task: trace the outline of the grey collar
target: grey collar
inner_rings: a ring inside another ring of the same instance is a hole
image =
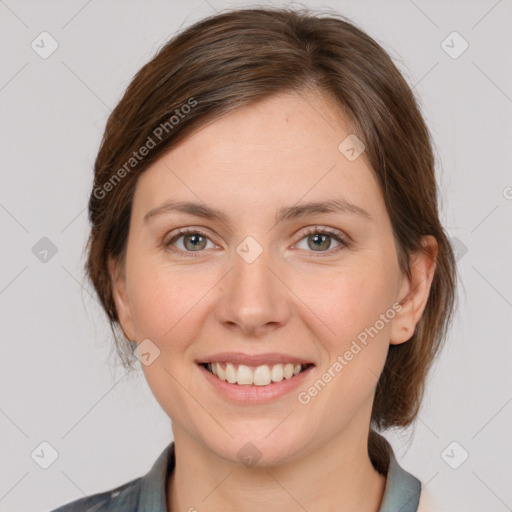
[[[403,469],[398,463],[390,444],[386,442],[388,449],[389,461],[386,484],[383,498],[379,512],[417,512],[421,487],[421,482],[415,477]],[[168,479],[175,466],[175,449],[173,441],[163,451],[147,474],[141,478],[139,500],[137,510],[141,512],[167,512],[166,505],[166,487]]]

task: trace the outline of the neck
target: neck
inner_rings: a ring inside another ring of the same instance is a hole
[[[225,459],[198,443],[179,428],[174,428],[176,466],[167,484],[168,511],[189,510],[200,510],[204,512],[223,510],[242,510],[249,512],[285,507],[285,510],[340,511],[378,512],[385,489],[386,478],[373,467],[368,454],[366,433],[349,439],[335,438],[285,463],[268,467],[247,467]]]

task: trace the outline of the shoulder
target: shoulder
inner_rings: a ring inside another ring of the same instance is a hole
[[[136,512],[142,479],[143,478],[137,478],[118,487],[107,491],[82,498],[76,500],[51,511],[52,512]]]
[[[162,512],[166,510],[165,503],[166,484],[168,476],[174,469],[175,464],[174,451],[174,442],[171,442],[162,452],[150,470],[143,476],[139,477],[111,490],[75,500],[52,511],[53,512],[136,512],[140,510],[156,512]]]

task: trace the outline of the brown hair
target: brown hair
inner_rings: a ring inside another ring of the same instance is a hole
[[[341,15],[330,12],[326,15],[306,9],[251,8],[229,11],[201,20],[180,33],[163,46],[152,60],[140,69],[109,118],[94,168],[94,184],[89,203],[90,234],[86,269],[109,319],[118,352],[126,368],[131,368],[131,348],[126,337],[118,341],[116,329],[119,325],[108,266],[109,256],[123,268],[133,195],[138,176],[151,164],[204,124],[250,103],[280,92],[301,92],[307,90],[330,95],[335,99],[355,135],[365,143],[365,154],[379,182],[393,229],[400,268],[410,276],[408,254],[424,250],[420,242],[423,235],[434,235],[438,244],[436,268],[427,305],[412,337],[408,342],[390,346],[384,369],[378,381],[371,422],[378,428],[409,425],[417,415],[423,394],[426,375],[446,335],[455,302],[456,265],[453,252],[438,216],[434,160],[430,136],[412,91],[386,51],[374,40]],[[369,449],[379,459],[378,442],[370,436]],[[157,144],[146,152],[140,149],[150,146],[150,139]]]

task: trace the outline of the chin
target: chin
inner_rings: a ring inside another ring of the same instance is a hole
[[[234,433],[227,443],[225,438],[207,441],[207,443],[214,452],[228,461],[236,464],[240,464],[249,468],[260,468],[278,466],[292,460],[297,454],[300,444],[299,440],[290,436],[282,436],[275,434],[268,436],[268,432],[264,434],[256,434],[252,435],[246,430],[238,435]]]

